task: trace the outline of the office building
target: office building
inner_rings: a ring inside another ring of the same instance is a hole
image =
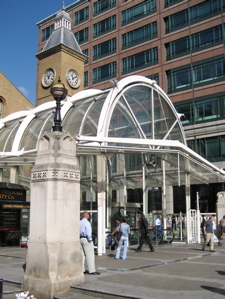
[[[112,85],[113,80],[118,80],[129,75],[141,75],[155,80],[168,95],[179,113],[183,115],[181,119],[184,127],[189,147],[211,162],[221,168],[225,168],[225,58],[225,29],[224,25],[225,19],[225,0],[211,0],[207,1],[195,0],[190,1],[184,0],[164,0],[160,1],[154,0],[141,1],[109,0],[81,0],[68,5],[65,9],[73,20],[71,29],[83,52],[88,58],[85,63],[84,74],[84,84],[86,88],[106,89]],[[38,48],[40,52],[54,28],[54,21],[55,13],[37,24],[39,28]],[[206,197],[215,197],[216,192],[224,189],[223,183],[218,185],[197,187],[195,192],[199,191],[202,198],[202,206],[204,211],[208,211],[208,205]]]

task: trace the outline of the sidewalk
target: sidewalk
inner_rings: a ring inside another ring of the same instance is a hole
[[[205,251],[201,251],[201,244],[194,244],[177,243],[170,245],[161,245],[155,247],[155,252],[149,252],[147,246],[143,246],[143,250],[140,254],[134,251],[135,248],[130,248],[128,252],[128,257],[126,261],[114,259],[114,252],[107,250],[107,254],[101,257],[96,256],[96,266],[101,275],[93,276],[85,275],[85,283],[79,286],[71,286],[71,293],[55,296],[56,299],[93,298],[116,298],[164,299],[175,298],[189,299],[192,297],[199,299],[224,298],[225,294],[225,244],[220,247],[215,245],[215,252],[209,252],[209,246]],[[16,298],[13,292],[22,290],[23,276],[24,275],[22,265],[24,264],[27,249],[15,247],[0,247],[0,278],[4,278],[3,291],[4,292],[3,299],[9,299]],[[10,281],[15,283],[10,285]]]

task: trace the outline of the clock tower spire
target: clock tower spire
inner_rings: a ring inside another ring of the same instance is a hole
[[[57,13],[54,22],[54,30],[42,50],[36,56],[38,59],[37,90],[36,103],[37,106],[43,103],[54,100],[50,93],[50,88],[53,83],[57,81],[59,77],[60,77],[65,86],[68,91],[68,95],[71,96],[84,88],[84,62],[87,58],[87,56],[83,54],[79,45],[76,40],[74,35],[71,30],[71,24],[72,24],[70,16],[65,10],[64,5],[64,1],[62,1],[62,7],[61,11]]]

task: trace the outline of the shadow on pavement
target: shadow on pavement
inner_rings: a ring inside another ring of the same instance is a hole
[[[216,293],[221,295],[225,295],[225,290],[221,289],[208,286],[201,286],[202,288],[211,292]]]
[[[217,270],[218,271],[214,271],[221,275],[225,275],[225,271],[221,271]]]

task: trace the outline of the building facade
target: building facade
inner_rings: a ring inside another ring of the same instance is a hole
[[[85,63],[84,82],[85,88],[94,88],[103,89],[111,87],[111,80],[118,80],[129,75],[138,74],[156,80],[160,87],[167,93],[174,104],[178,112],[184,114],[182,121],[185,128],[188,145],[208,160],[225,169],[225,105],[225,64],[224,59],[225,29],[224,25],[225,15],[225,0],[211,0],[207,1],[197,0],[166,0],[162,1],[152,0],[143,1],[121,0],[81,0],[73,3],[65,8],[73,21],[71,29],[75,36],[83,52],[88,58]],[[37,24],[39,28],[38,47],[39,51],[42,49],[54,28],[53,24],[55,13]]]
[[[9,115],[22,109],[22,110],[31,109],[35,107],[29,101],[13,84],[1,71],[0,73],[0,118],[3,118]]]
[[[217,192],[223,190],[225,173],[222,169],[222,157],[217,162],[219,168],[204,159],[211,151],[202,145],[201,138],[218,137],[222,140],[223,115],[215,116],[215,104],[208,98],[219,94],[219,107],[222,112],[222,85],[224,78],[224,61],[221,54],[206,47],[198,61],[190,49],[188,54],[175,52],[182,49],[180,41],[172,45],[174,35],[177,40],[185,38],[187,45],[192,44],[196,37],[191,31],[191,17],[203,12],[209,17],[209,10],[217,19],[219,8],[223,19],[223,1],[206,1],[199,3],[192,1],[193,7],[186,1],[171,1],[159,3],[155,1],[77,1],[56,14],[38,23],[40,43],[37,57],[39,61],[37,73],[37,107],[29,111],[24,111],[2,120],[1,128],[1,169],[0,173],[2,181],[22,184],[25,180],[29,186],[30,176],[24,172],[25,167],[32,168],[37,151],[37,143],[43,131],[51,131],[53,121],[55,102],[50,99],[49,92],[52,85],[60,77],[66,88],[70,86],[71,92],[63,104],[62,115],[62,126],[76,139],[81,171],[81,209],[91,211],[95,228],[98,235],[99,255],[104,251],[103,240],[116,215],[128,215],[133,227],[136,229],[137,215],[141,210],[149,216],[150,223],[154,226],[154,218],[161,212],[165,217],[174,213],[179,214],[186,213],[188,242],[192,242],[191,231],[191,218],[196,207],[196,194],[199,193],[199,204],[201,212],[214,212]],[[197,140],[206,154],[201,156],[188,147],[180,119],[184,113],[183,120],[190,143]],[[187,32],[182,23],[187,14],[189,38],[180,34],[176,36],[176,30]],[[222,23],[221,28],[212,29],[216,37],[222,29],[222,42],[224,38]],[[81,42],[85,32],[92,33],[92,38]],[[76,74],[74,87],[71,80],[71,69]],[[200,97],[203,106],[198,109],[196,95]],[[80,87],[85,80],[86,90],[78,91],[80,78]],[[218,56],[203,59],[204,53],[213,54]],[[79,59],[83,61],[84,66],[82,78],[82,68],[78,66]],[[171,97],[179,113],[178,114],[168,97]],[[219,40],[218,51],[224,48]],[[211,150],[216,148],[211,143]],[[166,29],[164,33],[163,21]],[[223,148],[222,141],[219,146]]]
[[[224,87],[225,79],[225,29],[224,25],[225,19],[225,0],[166,0],[162,1],[152,0],[141,1],[123,0],[81,0],[73,3],[65,8],[73,21],[71,29],[75,36],[83,52],[88,58],[85,63],[84,76],[84,88],[92,88],[105,89],[110,87],[114,81],[130,75],[138,74],[155,80],[168,95],[179,113],[183,115],[181,119],[184,126],[188,146],[205,158],[221,168],[225,169],[225,91]],[[200,203],[203,212],[213,211],[215,203],[215,195],[219,190],[224,190],[224,184],[209,186],[199,186],[193,189],[193,197],[195,198],[196,191],[200,193]],[[39,29],[38,48],[40,52],[54,28],[53,26],[55,14],[37,23]],[[182,204],[182,189],[174,192],[179,194],[176,210],[183,210]],[[211,206],[210,198],[214,198],[213,204]]]

